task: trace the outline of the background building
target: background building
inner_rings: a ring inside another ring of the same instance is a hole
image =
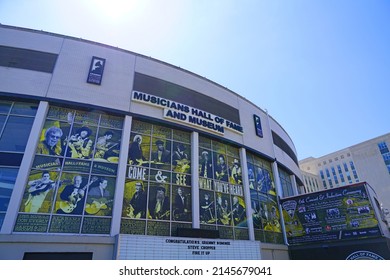
[[[318,185],[321,190],[344,186],[361,182],[367,182],[375,191],[384,208],[385,213],[390,207],[390,134],[386,134],[346,148],[318,158],[308,158],[300,161],[299,163],[303,176],[304,188],[307,193],[320,190],[314,186]],[[387,216],[388,221],[390,216]]]
[[[0,259],[68,258],[79,259],[288,259],[288,254],[283,233],[278,197],[295,195],[303,185],[293,142],[281,126],[264,111],[254,104],[226,88],[193,73],[145,56],[98,43],[51,33],[0,25]]]

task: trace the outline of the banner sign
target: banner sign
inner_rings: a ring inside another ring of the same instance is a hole
[[[261,260],[260,247],[260,242],[254,241],[219,239],[190,238],[186,237],[159,237],[143,236],[120,234],[118,238],[117,250],[117,260],[133,260],[138,259],[155,260],[217,260],[238,260],[242,259],[249,260]]]
[[[254,115],[254,120],[256,135],[260,137],[261,138],[263,138],[263,132],[262,128],[261,121],[260,117],[256,115]]]
[[[100,85],[102,80],[104,69],[105,63],[105,59],[93,56],[92,58],[90,66],[88,75],[87,82],[93,84]]]
[[[319,242],[324,241],[332,241],[356,239],[371,237],[380,237],[381,233],[377,219],[365,186],[365,184],[337,188],[324,191],[281,200],[287,238],[290,245]]]
[[[242,134],[243,130],[242,126],[218,116],[212,114],[190,106],[166,99],[137,91],[133,91],[132,96],[132,100],[138,102],[159,107],[164,109],[163,114],[164,117],[173,121],[184,123],[191,126],[194,126],[200,129],[223,135],[226,129],[230,130],[236,133]]]

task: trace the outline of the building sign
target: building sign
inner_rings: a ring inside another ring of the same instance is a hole
[[[355,252],[354,252],[347,257],[346,260],[383,260],[385,259],[381,256],[377,254],[370,251],[357,251]]]
[[[260,242],[256,241],[245,241],[221,239],[209,239],[181,237],[156,237],[128,235],[120,234],[118,239],[117,250],[117,260],[124,260],[144,259],[151,260],[155,259],[160,260],[238,260],[242,259],[249,260],[257,260],[261,259],[260,248]]]
[[[256,135],[262,138],[263,138],[263,132],[262,128],[261,121],[260,117],[256,115],[254,115],[254,120]]]
[[[374,210],[370,202],[370,199],[364,184],[350,186],[337,188],[311,194],[281,200],[286,231],[288,242],[291,245],[295,244],[310,243],[325,241],[330,241],[347,240],[381,236],[381,232],[378,223]]]
[[[87,82],[93,84],[100,85],[102,80],[104,69],[105,63],[105,59],[97,57],[92,57],[88,75]]]
[[[236,133],[242,134],[243,130],[242,126],[223,118],[193,107],[173,101],[138,91],[133,91],[132,96],[132,100],[138,102],[163,108],[163,117],[167,119],[185,124],[222,135],[223,135],[226,129],[230,130]]]

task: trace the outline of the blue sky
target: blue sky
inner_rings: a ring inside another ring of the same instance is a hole
[[[318,157],[390,132],[390,1],[372,0],[266,0],[152,0],[70,0],[66,1],[48,0],[0,0],[0,23],[68,35],[107,44],[125,49],[158,59],[196,73],[224,86],[243,96],[261,108],[267,110],[272,117],[282,125],[294,142],[300,160],[310,156]]]

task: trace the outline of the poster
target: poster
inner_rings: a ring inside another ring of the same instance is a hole
[[[324,191],[281,200],[283,214],[288,242],[290,245],[295,244],[311,243],[325,241],[330,241],[360,239],[370,237],[380,237],[381,233],[375,213],[370,201],[370,199],[364,184],[336,188]]]
[[[84,232],[88,231],[109,234],[112,211],[119,157],[123,121],[123,117],[88,111],[77,110],[60,107],[50,106],[45,123],[41,132],[34,159],[19,211],[20,213],[13,231],[19,231],[69,233],[80,233],[82,227]],[[97,224],[103,224],[102,220],[105,224],[104,229],[100,226],[98,231]],[[39,220],[39,227],[33,225]],[[107,219],[97,219],[97,217],[107,217]]]

